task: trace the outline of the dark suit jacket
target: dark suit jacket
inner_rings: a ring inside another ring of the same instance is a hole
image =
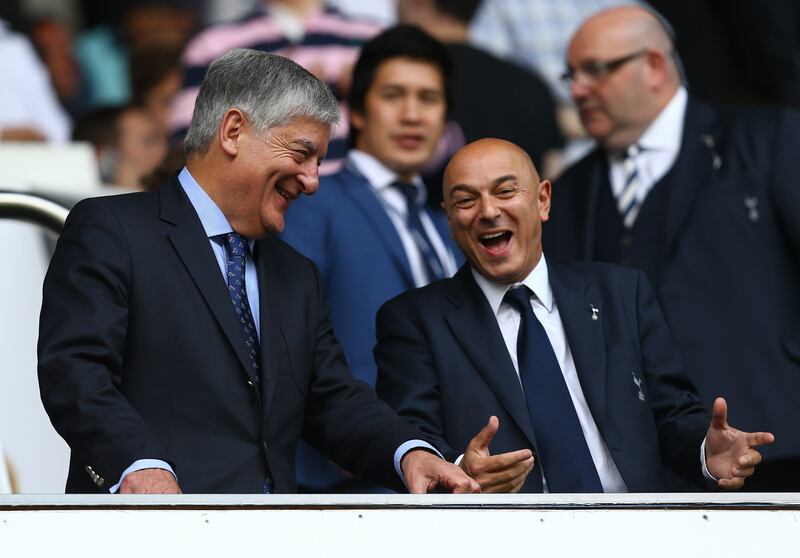
[[[661,472],[661,458],[692,481],[700,482],[702,477],[699,453],[710,419],[696,398],[649,284],[641,272],[610,265],[584,264],[565,266],[548,261],[550,281],[587,404],[630,492],[662,491],[664,487]],[[450,461],[455,459],[494,413],[501,425],[490,447],[493,454],[527,448],[536,451],[535,425],[531,423],[520,384],[493,312],[467,265],[453,278],[395,298],[382,308],[377,318],[378,342],[375,353],[379,368],[377,391],[402,417],[425,432]],[[522,491],[541,491],[541,469],[535,465]],[[599,320],[592,320],[591,305],[599,310]]]
[[[266,479],[271,478],[273,492],[295,491],[294,451],[301,435],[344,467],[382,484],[398,486],[392,457],[399,444],[420,434],[402,424],[365,384],[353,380],[332,330],[318,272],[311,262],[274,237],[257,242],[254,252],[259,277],[263,379],[251,378],[242,337],[224,281],[201,223],[176,178],[159,191],[86,200],[75,207],[67,220],[45,279],[39,343],[39,373],[42,399],[55,427],[72,449],[67,490],[71,492],[99,491],[86,467],[104,480],[102,491],[117,482],[123,470],[139,458],[157,458],[173,464],[183,492],[261,493]]]
[[[797,163],[800,146],[800,112],[715,108],[690,98],[685,119],[682,145],[668,184],[665,231],[660,243],[650,249],[660,257],[660,276],[652,278],[660,303],[704,405],[709,408],[715,396],[727,397],[731,424],[748,431],[769,430],[776,434],[776,444],[763,448],[764,462],[746,486],[751,489],[800,490],[796,467],[800,467],[800,297],[800,187],[797,176]],[[564,174],[554,185],[551,218],[543,230],[545,249],[550,256],[564,260],[592,260],[597,230],[597,202],[601,188],[610,188],[605,154],[597,149]]]

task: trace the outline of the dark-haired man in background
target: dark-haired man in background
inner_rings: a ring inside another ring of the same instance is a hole
[[[380,305],[399,293],[454,274],[457,264],[442,213],[426,207],[426,189],[418,173],[429,162],[440,139],[452,101],[452,71],[445,46],[413,26],[398,26],[384,32],[365,44],[355,67],[349,101],[351,134],[345,167],[335,175],[321,178],[320,192],[312,199],[297,201],[288,213],[283,238],[319,266],[331,306],[332,323],[355,376],[374,385],[376,373],[372,352],[375,336],[374,319]],[[307,471],[308,490],[362,491],[367,487],[347,484],[340,474],[315,457],[305,457],[301,449],[298,472],[301,484]]]

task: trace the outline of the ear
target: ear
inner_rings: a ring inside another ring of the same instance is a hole
[[[358,131],[362,131],[365,126],[365,120],[362,112],[358,111],[359,112],[353,111],[350,116],[351,127]]]
[[[646,57],[646,77],[648,86],[653,90],[660,90],[668,79],[668,61],[665,54],[658,50],[648,50]]]
[[[552,186],[550,180],[543,180],[539,183],[538,190],[538,208],[540,216],[540,220],[544,222],[549,220],[549,213],[551,205],[552,193]]]
[[[223,115],[219,129],[218,137],[220,146],[225,153],[234,158],[238,153],[240,145],[239,144],[241,137],[244,133],[247,122],[245,115],[240,109],[235,108],[231,108]]]

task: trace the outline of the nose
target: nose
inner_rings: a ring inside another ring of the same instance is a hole
[[[404,121],[410,121],[417,122],[420,118],[420,104],[418,100],[413,96],[408,96],[404,101],[402,109],[402,117]]]
[[[570,81],[570,85],[569,86],[571,97],[575,100],[581,99],[587,97],[589,93],[590,82],[581,71],[576,71],[573,77]]]
[[[315,159],[307,161],[303,168],[304,172],[298,176],[298,181],[301,186],[302,193],[309,196],[315,194],[319,187],[319,168],[318,163]]]
[[[499,217],[500,213],[499,206],[493,196],[484,194],[479,201],[479,218],[484,221],[492,221]]]

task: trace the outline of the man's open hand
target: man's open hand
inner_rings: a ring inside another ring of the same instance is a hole
[[[718,481],[718,485],[722,488],[731,490],[741,488],[746,478],[753,474],[756,466],[761,460],[761,455],[754,447],[774,443],[774,434],[763,432],[752,433],[740,431],[728,425],[727,420],[727,404],[723,398],[717,398],[714,402],[712,412],[712,421],[706,437],[706,464],[709,471]]]
[[[533,453],[528,449],[524,449],[492,456],[489,451],[489,445],[499,428],[499,418],[491,416],[487,424],[470,442],[460,463],[461,468],[480,484],[482,492],[518,492],[522,487],[534,464]]]

